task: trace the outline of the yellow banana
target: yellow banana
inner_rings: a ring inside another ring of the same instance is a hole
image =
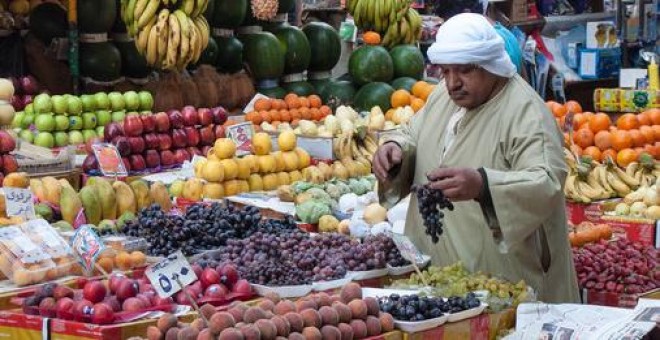
[[[150,22],[154,21],[154,17],[158,9],[160,4],[160,0],[150,0],[147,6],[144,11],[139,17],[137,22],[137,26],[138,30],[146,27]]]
[[[178,59],[176,65],[181,69],[185,66],[185,62],[189,56],[190,50],[190,36],[191,36],[189,23],[188,18],[183,11],[176,9],[174,13],[180,26],[181,30],[181,36],[179,48],[179,52]]]
[[[146,56],[147,48],[150,32],[156,21],[156,17],[152,17],[152,20],[139,32],[138,37],[135,42],[136,42],[136,46],[138,51],[141,55]]]
[[[619,196],[620,197],[624,197],[632,191],[617,175],[611,171],[608,170],[606,173],[607,179],[608,182],[615,191]]]
[[[610,194],[610,197],[614,196],[617,192],[612,187],[608,181],[607,176],[607,171],[605,165],[595,167],[592,171],[596,172],[596,177],[598,180],[600,184],[605,190],[607,192]]]
[[[168,18],[169,29],[168,44],[167,53],[163,67],[163,68],[167,69],[171,69],[175,67],[177,58],[178,48],[180,44],[181,36],[181,29],[178,20],[174,14],[170,14]]]
[[[597,190],[603,191],[602,192],[605,197],[601,197],[604,198],[608,198],[610,197],[610,193],[601,185],[596,171],[592,170],[593,171],[590,171],[587,177],[587,182],[589,186]]]
[[[206,20],[203,16],[202,16],[195,19],[195,23],[201,34],[202,42],[202,50],[203,50],[208,46],[210,31],[210,29]]]
[[[158,25],[153,25],[150,30],[148,37],[147,49],[145,57],[148,65],[154,67],[158,59],[158,43],[159,39],[158,34]]]
[[[639,168],[639,165],[641,165],[637,162],[631,162],[626,168],[625,170],[628,175],[632,177],[635,177],[635,174]]]
[[[624,171],[620,168],[614,165],[613,170],[615,175],[620,178],[623,182],[634,190],[635,189],[640,185],[639,181],[638,181],[632,176],[630,176]]]
[[[590,186],[588,183],[581,181],[577,181],[576,184],[579,192],[580,192],[589,198],[589,199],[594,200],[602,199],[603,197],[603,192]]]
[[[180,10],[181,10],[187,15],[185,16],[189,16],[192,14],[195,4],[195,0],[183,0],[181,7],[180,5]]]
[[[131,0],[127,8],[127,24],[131,23],[138,20],[143,13],[149,3],[149,0]]]
[[[200,33],[196,25],[192,21],[191,19],[187,19],[189,20],[191,36],[190,41],[190,50],[189,57],[186,61],[186,64],[192,62],[196,61],[201,53],[201,40]]]
[[[159,13],[157,25],[158,29],[158,50],[157,65],[162,66],[164,60],[167,54],[168,42],[168,36],[169,30],[168,19],[170,13],[168,9],[164,9]]]

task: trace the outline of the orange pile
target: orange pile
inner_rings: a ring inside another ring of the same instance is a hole
[[[587,155],[600,162],[608,158],[615,160],[618,165],[624,167],[630,163],[637,160],[642,153],[646,153],[660,160],[660,109],[651,109],[637,114],[629,113],[622,114],[615,122],[611,121],[610,116],[604,113],[583,112],[579,104],[572,100],[563,105],[549,100],[546,104],[555,117],[563,132],[565,117],[569,110],[574,113],[573,124],[573,137],[574,145],[570,148],[579,155]],[[564,132],[565,144],[569,147],[569,139],[568,134]]]
[[[426,101],[435,88],[435,85],[424,81],[417,81],[413,86],[410,92],[405,89],[396,90],[391,96],[391,101],[390,103],[392,107],[387,113],[393,112],[398,108],[408,106],[410,106],[414,112],[418,112],[426,103]]]
[[[320,121],[328,115],[332,114],[332,110],[327,105],[323,105],[320,97],[316,95],[311,95],[307,97],[299,96],[293,93],[289,93],[282,99],[261,98],[255,101],[254,106],[254,110],[246,114],[245,119],[256,125],[266,122],[277,125],[283,122],[291,123],[295,125],[301,120]]]

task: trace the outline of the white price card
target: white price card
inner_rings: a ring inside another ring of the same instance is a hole
[[[424,259],[423,255],[416,247],[408,237],[403,235],[397,234],[392,234],[393,241],[401,253],[403,258],[411,262],[418,263],[423,263]]]
[[[149,267],[145,270],[145,274],[160,297],[165,298],[171,296],[197,280],[197,278],[192,268],[181,251],[170,255],[162,261]]]
[[[253,126],[251,122],[237,124],[227,127],[226,133],[227,137],[231,139],[236,145],[236,154],[240,156],[246,155],[251,153],[251,141],[254,134]]]
[[[312,158],[320,160],[333,160],[333,139],[326,137],[311,137],[299,136],[297,139],[297,145],[304,150],[307,151]]]
[[[105,250],[105,245],[98,235],[92,230],[93,225],[87,224],[77,229],[72,239],[72,247],[79,261],[86,271],[91,272],[99,255]]]
[[[32,192],[28,189],[14,188],[5,187],[4,190],[6,206],[6,216],[19,216],[28,219],[35,218],[35,212]]]

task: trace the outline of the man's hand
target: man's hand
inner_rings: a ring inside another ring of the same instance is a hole
[[[430,187],[436,189],[442,190],[445,197],[452,201],[463,201],[479,199],[483,184],[483,179],[478,171],[472,168],[438,168],[429,173],[427,177],[430,182]]]
[[[378,179],[379,181],[383,182],[387,181],[389,172],[390,170],[401,163],[402,159],[402,151],[399,145],[393,142],[387,142],[379,147],[377,151],[374,156],[373,163],[373,171]]]

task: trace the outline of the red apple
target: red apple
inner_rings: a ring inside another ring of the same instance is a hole
[[[76,280],[76,286],[78,289],[82,289],[88,283],[88,279],[84,277],[78,277]]]
[[[139,294],[135,297],[142,301],[144,308],[148,308],[152,306],[151,300],[151,296],[142,294]]]
[[[82,164],[82,168],[83,172],[88,173],[89,173],[94,170],[98,170],[99,169],[99,165],[96,156],[93,154],[88,154],[85,158]]]
[[[139,289],[139,293],[144,293],[155,294],[155,292],[150,282],[139,282],[138,285]]]
[[[105,303],[109,306],[111,307],[114,312],[118,312],[121,311],[121,305],[119,301],[116,296],[112,295],[114,296],[107,296],[103,301],[103,303]]]
[[[199,148],[195,147],[190,147],[186,148],[186,150],[191,156],[192,157],[196,156],[194,155],[201,156],[202,156],[202,154]]]
[[[122,136],[117,136],[119,137],[115,137],[112,141],[112,144],[115,145],[115,146],[122,157],[127,157],[131,152],[131,146],[129,142],[129,138]]]
[[[176,149],[174,153],[175,163],[178,164],[182,164],[186,161],[189,161],[191,158],[190,154],[184,149]]]
[[[93,152],[92,146],[95,144],[101,143],[104,141],[99,137],[95,137],[88,139],[86,143],[85,144],[85,149],[88,154],[93,154],[94,150]],[[104,130],[105,132],[105,127]]]
[[[196,109],[192,106],[185,106],[182,110],[183,120],[184,126],[189,126],[193,127],[197,125],[198,121],[198,114]]]
[[[176,129],[184,128],[183,127],[184,125],[183,120],[183,116],[180,111],[176,110],[172,109],[174,110],[170,110],[167,112],[170,123],[171,128]]]
[[[159,143],[159,145],[158,149],[162,151],[165,150],[170,150],[172,147],[173,142],[171,136],[167,134],[162,133],[158,135]]]
[[[202,287],[206,289],[208,287],[213,284],[216,284],[220,283],[221,278],[219,274],[215,269],[208,267],[204,269],[199,279],[202,285]]]
[[[129,159],[126,157],[122,157],[122,162],[127,172],[130,172],[132,170],[131,167]]]
[[[83,289],[83,295],[84,299],[91,301],[93,303],[97,303],[103,301],[103,300],[107,294],[107,290],[105,286],[102,282],[98,281],[92,281],[87,283]]]
[[[212,147],[213,146],[205,145],[207,146],[203,146],[200,151],[201,151],[201,152],[203,156],[207,156],[209,151]]]
[[[7,153],[14,150],[16,146],[15,140],[14,139],[9,133],[4,130],[0,130],[0,153]]]
[[[214,144],[216,138],[213,125],[209,125],[204,127],[199,130],[199,136],[201,145],[206,145],[210,146]]]
[[[121,280],[117,288],[116,295],[118,300],[121,302],[129,298],[135,297],[138,292],[138,285],[136,281],[131,279],[125,279]]]
[[[122,310],[126,312],[133,312],[140,311],[146,308],[143,301],[140,299],[136,297],[132,297],[127,299],[122,303]]]
[[[73,317],[73,309],[75,304],[74,300],[68,297],[63,297],[57,301],[55,309],[56,309],[56,314],[57,318],[64,319],[69,319]]]
[[[219,274],[221,277],[221,282],[229,287],[233,288],[239,279],[239,274],[237,270],[233,265],[229,264],[226,264],[222,266],[223,267],[219,270]]]
[[[54,289],[53,293],[53,297],[57,300],[64,298],[73,298],[74,294],[74,290],[66,286],[59,285]]]
[[[172,146],[175,148],[182,148],[187,146],[188,142],[186,132],[182,129],[174,129],[172,132]]]
[[[212,109],[211,110],[213,117],[213,123],[220,125],[224,124],[227,120],[227,114],[226,110],[222,107],[216,107]]]
[[[244,279],[242,279],[237,281],[235,285],[233,285],[232,290],[233,292],[241,294],[248,294],[252,293],[252,288],[248,281]]]
[[[212,111],[208,108],[199,108],[197,109],[198,117],[198,123],[203,126],[205,126],[209,125],[213,123],[213,116]]]
[[[160,152],[161,166],[165,166],[168,167],[174,165],[176,162],[175,157],[173,152],[169,150],[165,150]]]
[[[116,122],[111,122],[113,123],[110,123],[104,127],[104,141],[109,142],[113,141],[116,137],[124,136],[123,128],[120,124]]]
[[[175,294],[175,296],[174,300],[177,304],[184,305],[189,305],[190,303],[190,302],[186,295],[183,291],[179,291],[179,292]]]
[[[123,123],[124,131],[127,136],[140,136],[144,130],[144,126],[141,119],[139,115],[135,114],[131,114],[126,116]]]
[[[212,284],[207,287],[204,293],[204,297],[209,298],[219,299],[220,298],[225,298],[229,291],[224,285],[220,284]]]
[[[111,324],[114,320],[114,312],[112,308],[105,303],[96,303],[93,307],[91,314],[91,319],[92,323],[97,324]]]
[[[194,283],[187,287],[192,293],[190,293],[194,296],[200,296],[202,295],[204,291],[204,287],[202,285],[201,281],[197,280],[199,281],[195,281]]]
[[[2,160],[4,172],[6,174],[17,172],[18,168],[18,164],[16,159],[14,155],[8,154],[6,154],[2,156]]]
[[[111,274],[110,273],[108,280],[108,287],[111,293],[114,294],[116,293],[120,283],[122,281],[127,279],[126,275],[122,273],[116,272]]]
[[[169,132],[170,128],[170,120],[166,112],[159,112],[154,115],[155,127],[155,131],[160,133]]]
[[[160,166],[160,156],[157,150],[147,150],[144,155],[145,163],[147,168],[154,169]]]
[[[39,86],[37,80],[31,75],[26,75],[28,76],[24,76],[19,79],[20,85],[20,89],[22,89],[22,93],[27,94],[34,95],[38,93],[39,93]]]
[[[216,139],[225,138],[225,130],[223,125],[216,125],[214,128],[215,137]]]
[[[194,272],[196,277],[199,279],[203,271],[203,268],[198,264],[194,264],[193,263],[192,268]]]
[[[39,304],[40,314],[46,316],[50,314],[56,310],[56,300],[52,297],[47,297],[43,299],[42,299],[40,303]]]
[[[173,301],[172,297],[162,298],[157,295],[155,295],[152,299],[152,305],[155,306],[164,306],[174,304],[174,299]]]
[[[145,169],[146,169],[146,164],[144,158],[140,155],[132,155],[129,157],[131,169],[135,171],[141,171]]]
[[[155,130],[155,126],[156,126],[154,118],[152,115],[141,115],[140,118],[142,122],[143,126],[143,131],[146,133],[154,132]]]
[[[185,127],[184,130],[185,133],[187,138],[187,146],[195,146],[199,145],[200,139],[199,131],[198,131],[196,127]]]
[[[153,133],[149,133],[144,135],[145,147],[145,149],[150,150],[148,149],[158,150],[159,148],[159,138],[157,134]]]
[[[90,315],[94,304],[88,300],[79,300],[81,301],[77,301],[74,305],[73,314],[79,316]]]
[[[135,137],[129,137],[128,140],[131,150],[131,154],[140,154],[144,152],[146,146],[143,138],[139,136]]]

